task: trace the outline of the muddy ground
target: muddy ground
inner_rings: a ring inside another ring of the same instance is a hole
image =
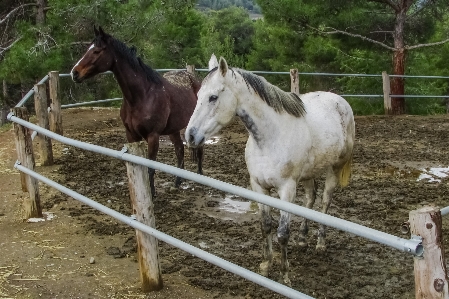
[[[159,246],[164,283],[164,290],[146,296],[140,290],[134,230],[40,183],[43,209],[53,219],[30,224],[21,219],[21,199],[27,195],[20,190],[19,174],[12,168],[16,158],[11,128],[5,127],[0,130],[0,249],[0,298],[269,298],[283,297],[161,242]],[[352,179],[348,188],[337,191],[329,214],[401,237],[400,224],[407,219],[409,211],[425,205],[449,206],[449,182],[445,174],[431,171],[449,166],[449,116],[439,116],[405,116],[395,117],[373,116],[356,117],[356,140]],[[319,254],[315,250],[317,223],[312,223],[308,248],[302,251],[294,244],[301,219],[295,216],[292,223],[292,236],[289,246],[289,253],[292,287],[315,298],[414,298],[413,258],[407,254],[332,228],[328,229],[328,251]],[[171,176],[157,171],[156,178],[157,197],[154,201],[157,229],[256,272],[261,256],[257,206],[241,198],[188,181],[183,183],[180,189],[173,192]],[[125,166],[123,162],[61,144],[54,143],[55,167],[36,166],[37,171],[80,193],[127,215],[131,213]],[[64,136],[118,150],[127,142],[117,109],[84,108],[63,110]],[[237,121],[206,145],[204,169],[206,175],[243,187],[249,184],[243,153],[247,135],[241,123]],[[164,136],[161,140],[158,160],[174,166],[175,158],[172,145]],[[447,233],[449,218],[444,221],[444,246],[449,249]],[[196,167],[186,156],[186,169],[195,171]],[[276,262],[270,278],[277,280],[279,274]],[[298,204],[302,204],[302,189],[298,187]],[[278,245],[275,240],[274,249],[278,260]]]

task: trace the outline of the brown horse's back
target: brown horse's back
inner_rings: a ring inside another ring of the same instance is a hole
[[[193,89],[195,96],[195,97],[201,86],[201,82],[192,74],[186,71],[172,71],[165,73],[163,76],[169,83],[177,87],[188,89]]]
[[[180,130],[186,127],[195,108],[197,100],[197,93],[201,85],[200,81],[192,74],[186,71],[172,71],[164,74],[164,78],[168,84],[164,84],[165,90],[169,94],[171,110],[167,123],[166,128],[162,134],[165,135],[168,131],[172,131],[174,129]],[[182,106],[182,109],[178,108]]]

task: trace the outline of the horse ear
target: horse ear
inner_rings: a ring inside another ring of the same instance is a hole
[[[220,59],[218,67],[223,77],[225,76],[228,70],[228,66],[226,60],[222,57],[220,57]]]
[[[215,55],[216,54],[212,54],[208,64],[209,71],[215,68],[216,67],[218,67],[218,61]]]
[[[101,26],[99,26],[99,33],[103,36],[105,36],[105,33]]]
[[[94,32],[95,36],[98,36],[99,35],[99,31],[97,29],[95,25],[92,27],[94,28]]]

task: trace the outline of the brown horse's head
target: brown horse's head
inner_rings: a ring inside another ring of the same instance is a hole
[[[82,58],[76,63],[72,69],[71,74],[73,81],[79,83],[86,79],[107,71],[111,69],[113,65],[114,59],[113,53],[109,47],[108,48],[108,43],[111,38],[109,34],[105,33],[101,27],[97,30],[94,26],[95,37],[93,42],[88,49]]]

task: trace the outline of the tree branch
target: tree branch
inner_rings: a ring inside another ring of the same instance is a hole
[[[421,44],[416,45],[412,46],[406,46],[405,48],[408,50],[416,49],[418,48],[434,46],[443,44],[449,42],[449,37],[448,39],[438,42],[433,43]]]
[[[310,28],[323,34],[341,34],[353,37],[359,38],[366,41],[377,44],[389,50],[395,51],[396,49],[387,45],[383,43],[364,36],[357,34],[350,33],[345,31],[334,29],[336,28],[328,27],[324,27],[326,28],[334,30],[332,31],[326,31],[320,30],[309,25],[306,25]]]
[[[389,6],[395,11],[399,11],[400,9],[399,5],[391,0],[367,0],[370,2],[375,2],[388,5]]]
[[[21,40],[22,37],[19,37],[8,46],[4,48],[2,47],[0,47],[0,55],[4,55],[2,54],[4,53],[13,47],[13,45],[17,43],[20,39]]]
[[[15,12],[24,7],[29,6],[37,6],[37,4],[33,3],[29,3],[27,4],[23,4],[17,7],[8,13],[4,18],[0,20],[0,26],[3,23],[12,16]]]

